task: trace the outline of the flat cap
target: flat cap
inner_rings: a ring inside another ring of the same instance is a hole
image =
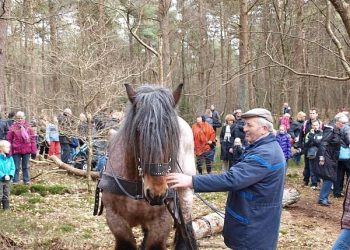
[[[256,109],[252,109],[242,114],[241,117],[244,118],[259,117],[263,118],[268,121],[272,123],[273,123],[273,119],[270,111],[267,110],[262,108],[254,108]]]

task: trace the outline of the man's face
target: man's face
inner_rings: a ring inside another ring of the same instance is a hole
[[[254,142],[263,135],[267,133],[267,128],[264,127],[258,124],[258,118],[256,117],[252,117],[254,118],[247,118],[245,121],[244,131],[246,135],[246,137],[245,137],[249,143],[253,143]]]
[[[201,115],[200,117],[198,117],[197,116],[196,121],[198,124],[203,122]]]
[[[318,115],[316,111],[317,110],[310,110],[309,113],[309,117],[312,121],[313,120],[317,119]]]

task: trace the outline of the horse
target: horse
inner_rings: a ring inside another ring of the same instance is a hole
[[[191,175],[195,175],[194,148],[192,129],[184,120],[177,115],[175,107],[180,98],[183,85],[181,84],[173,91],[164,87],[152,85],[144,85],[135,90],[131,85],[125,84],[127,94],[129,101],[128,110],[119,131],[110,142],[109,149],[109,159],[99,185],[102,190],[102,202],[106,210],[106,221],[115,238],[115,249],[123,249],[128,250],[137,249],[137,243],[131,229],[136,226],[141,226],[143,237],[140,249],[166,249],[166,243],[173,226],[175,226],[174,249],[197,249],[191,218],[193,199],[193,193],[191,189],[179,189],[175,191],[167,185],[165,178],[168,172],[181,172]]]

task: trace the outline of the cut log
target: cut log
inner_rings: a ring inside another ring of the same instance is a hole
[[[220,215],[216,213],[212,213],[200,218],[199,218],[193,221],[192,224],[194,231],[196,239],[198,239],[222,232],[223,228],[224,221],[223,217],[223,213],[220,217]]]
[[[224,214],[223,212],[221,217],[219,214],[215,213],[210,213],[210,214],[203,216],[205,217],[195,219],[192,223],[196,239],[200,239],[204,237],[210,236],[214,234],[220,233],[223,229],[224,219],[223,220]],[[300,194],[295,188],[289,187],[284,189],[283,198],[282,203],[283,207],[290,205],[297,202],[300,198]]]
[[[283,207],[296,203],[300,198],[300,193],[296,189],[292,187],[289,187],[284,189],[282,204],[283,204]]]
[[[62,162],[57,156],[53,155],[49,157],[59,168],[64,169],[68,172],[75,175],[80,176],[87,177],[87,171],[75,168],[73,166]],[[94,179],[94,180],[99,178],[99,173],[95,171],[91,171],[91,178]]]

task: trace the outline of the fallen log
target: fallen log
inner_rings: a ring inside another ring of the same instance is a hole
[[[75,168],[71,165],[64,163],[56,156],[54,155],[53,155],[48,158],[53,161],[59,168],[63,169],[72,174],[79,176],[87,177],[87,172],[88,171]],[[99,173],[95,171],[91,171],[90,174],[91,174],[91,178],[95,180],[99,178]]]
[[[222,232],[223,228],[224,220],[224,213],[220,212],[219,211],[220,215],[217,213],[211,213],[200,218],[195,219],[192,223],[192,224],[196,238],[197,239],[198,239]],[[284,190],[282,203],[283,207],[290,205],[297,202],[300,198],[300,194],[295,188],[289,187],[291,188],[285,188]]]
[[[223,215],[220,216],[220,215],[216,213],[212,213],[200,218],[199,218],[193,221],[192,224],[196,239],[201,239],[201,238],[216,234],[222,231],[224,222]]]
[[[287,187],[289,188],[285,188],[284,190],[282,203],[283,207],[296,203],[300,198],[300,193],[296,189],[292,187]]]

